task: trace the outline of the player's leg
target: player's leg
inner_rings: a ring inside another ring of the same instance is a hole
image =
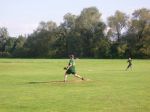
[[[132,64],[130,64],[130,68],[132,71]]]
[[[84,78],[77,74],[74,74],[74,76],[81,79],[82,80],[84,80]]]
[[[67,80],[67,76],[68,77],[67,73],[65,73],[64,78],[64,82],[68,81]]]
[[[129,64],[126,69],[127,71],[130,66]]]

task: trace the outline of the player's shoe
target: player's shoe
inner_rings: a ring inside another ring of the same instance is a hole
[[[84,80],[83,76],[81,79]]]

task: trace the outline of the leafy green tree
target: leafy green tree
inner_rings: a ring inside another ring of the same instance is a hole
[[[117,37],[117,41],[119,42],[121,38],[122,34],[122,33],[125,29],[128,23],[128,16],[124,13],[120,11],[117,10],[115,13],[115,15],[108,17],[108,26],[110,27],[110,31],[108,31],[113,33],[111,34],[115,37]]]
[[[74,29],[75,27],[75,23],[77,16],[70,13],[68,13],[64,15],[64,22],[62,24],[64,27],[65,28],[68,30]]]
[[[56,35],[56,31],[57,27],[55,22],[49,21],[51,22],[41,22],[38,27],[36,31],[28,37],[26,42],[25,45],[26,48],[28,52],[28,55],[31,57],[50,57],[51,55],[51,46],[54,41],[55,41]]]
[[[17,39],[18,38],[10,37],[9,37],[6,42],[5,51],[11,53],[14,51],[15,47],[15,43]]]
[[[63,35],[63,38],[66,40],[64,42],[66,46],[66,55],[72,54],[76,54],[74,53],[78,52],[76,48],[79,48],[79,46],[77,46],[78,41],[79,43],[77,36],[76,38],[77,35],[76,34],[75,27],[77,16],[70,13],[67,13],[64,17],[64,22],[63,22],[61,27],[62,27],[63,30],[64,28],[65,35]]]
[[[0,27],[0,52],[5,52],[6,42],[9,36],[7,29],[8,28],[2,27]]]
[[[92,50],[95,49],[92,47],[95,47],[94,42],[97,38],[102,38],[100,37],[102,36],[97,34],[102,34],[103,36],[103,31],[102,31],[104,26],[105,26],[101,21],[100,19],[101,15],[101,14],[97,8],[95,7],[89,7],[91,8],[86,8],[82,10],[80,15],[79,16],[76,21],[76,32],[79,32],[80,34],[80,44],[82,45],[81,48],[82,46],[82,51],[81,51],[84,57],[92,57],[94,55]],[[99,41],[98,39],[97,41]],[[101,33],[98,33],[99,32]]]
[[[97,42],[95,47],[93,49],[94,53],[94,57],[97,58],[109,58],[110,56],[110,49],[111,45],[110,41],[106,38],[101,38],[100,41]]]
[[[57,28],[57,24],[55,22],[51,21],[46,22],[42,21],[39,23],[39,25],[36,31],[38,32],[43,31],[47,31],[51,32],[55,30]]]
[[[128,55],[126,54],[128,49],[128,45],[126,44],[120,44],[117,48],[118,57],[121,58],[127,57],[128,58],[129,56],[130,55],[126,56]]]
[[[12,55],[14,57],[27,57],[27,52],[25,47],[24,46],[26,41],[26,37],[25,37],[21,35],[20,36],[19,35],[17,39],[15,39],[14,45],[12,49],[13,50]]]
[[[131,22],[130,20],[130,25],[126,34],[126,40],[128,44],[130,50],[133,56],[136,57],[140,58],[145,57],[149,58],[150,56],[149,50],[150,46],[150,37],[149,39],[150,33],[150,10],[145,8],[143,8],[141,9],[135,10],[132,15]]]

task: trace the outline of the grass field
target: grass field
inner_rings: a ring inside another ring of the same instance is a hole
[[[0,112],[150,112],[150,60],[133,60],[133,69],[128,71],[124,71],[127,65],[127,60],[110,60],[88,59],[82,59],[76,60],[76,68],[78,72],[86,78],[86,80],[82,81],[73,77],[74,76],[69,76],[67,83],[63,83],[63,76],[64,72],[63,68],[68,62],[68,60],[54,59],[0,59]]]

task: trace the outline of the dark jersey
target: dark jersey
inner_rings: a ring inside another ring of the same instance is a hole
[[[132,65],[132,60],[128,60],[127,62],[131,65]]]

